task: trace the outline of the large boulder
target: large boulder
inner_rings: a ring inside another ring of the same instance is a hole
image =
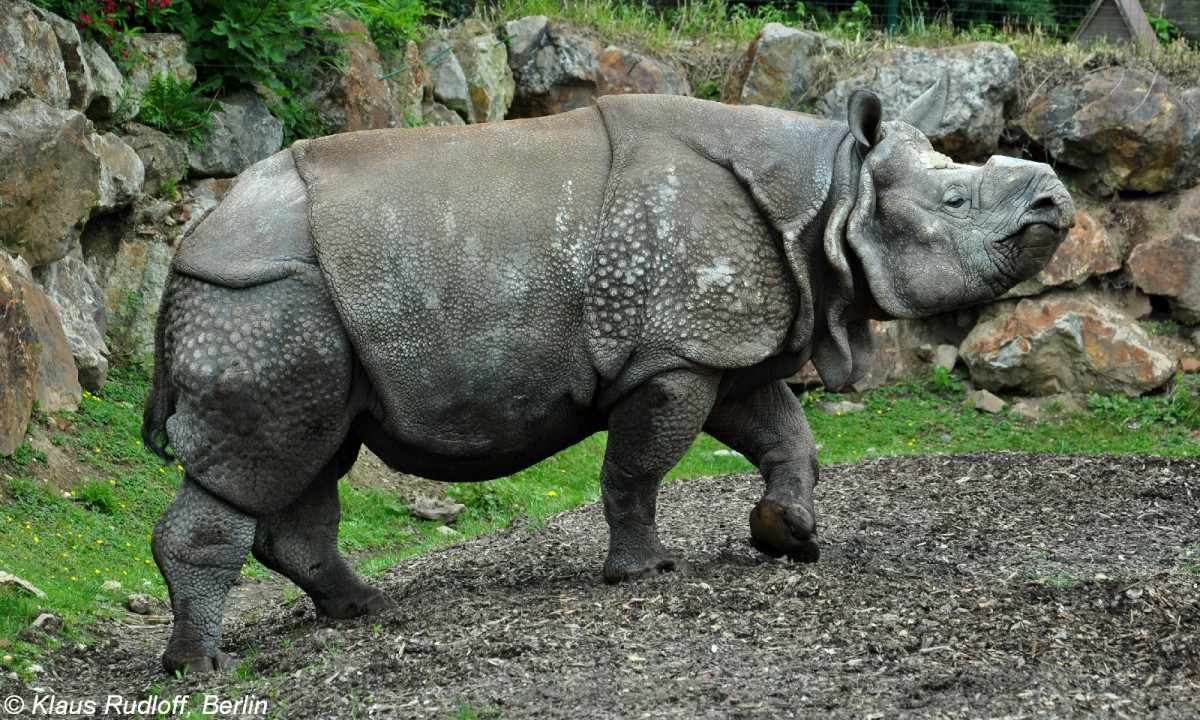
[[[110,212],[126,207],[141,193],[144,182],[144,166],[136,151],[112,133],[92,134],[88,140],[88,148],[99,160],[101,170],[98,185],[98,198],[91,215]]]
[[[831,58],[841,55],[843,51],[841,44],[815,32],[787,27],[778,23],[767,23],[753,40],[735,71],[731,74],[722,94],[722,101],[729,103],[762,105],[801,111],[807,111],[817,100],[824,78],[829,75]]]
[[[123,141],[136,153],[144,168],[144,191],[148,194],[160,194],[166,185],[176,183],[184,178],[188,170],[188,149],[185,143],[175,139],[156,129],[136,123],[129,123],[124,126]]]
[[[71,92],[54,28],[40,17],[46,15],[24,0],[9,0],[0,3],[0,101],[12,99],[36,98],[56,108],[67,108],[71,99]]]
[[[283,144],[283,123],[271,114],[265,102],[255,93],[241,90],[218,100],[219,110],[212,114],[211,128],[199,144],[189,150],[190,175],[201,177],[233,177],[253,164],[277,152]]]
[[[89,243],[84,248],[86,260],[102,289],[108,320],[109,337],[115,341],[111,349],[115,355],[126,357],[143,356],[153,351],[155,323],[172,253],[171,247],[155,235],[117,233],[117,237]]]
[[[427,94],[431,95],[432,76],[429,70],[421,61],[418,44],[410,40],[405,47],[405,52],[397,58],[398,67],[391,67],[384,76],[390,88],[400,114],[397,125],[412,126],[420,123],[423,118],[422,106],[426,99]]]
[[[605,46],[575,28],[538,15],[521,18],[505,24],[505,32],[509,38],[508,62],[513,74],[515,85],[515,97],[509,113],[509,117],[535,117],[556,114],[591,105],[597,95],[598,59]]]
[[[27,309],[24,304],[18,271],[8,253],[0,252],[0,456],[11,455],[17,446],[21,444],[33,406],[38,368],[40,364],[41,354]]]
[[[1138,322],[1103,301],[1099,296],[1058,291],[1034,298],[996,303],[985,310],[980,322],[961,344],[960,353],[977,385],[990,390],[1017,389],[1037,396],[1064,392],[1139,395],[1159,387],[1173,376],[1177,362],[1159,349]]]
[[[690,95],[691,90],[683,70],[672,63],[658,60],[640,53],[616,46],[609,46],[597,57],[597,92],[601,95],[634,94],[653,94]]]
[[[131,50],[132,68],[126,76],[127,91],[135,97],[140,98],[145,93],[154,77],[162,75],[171,76],[180,83],[189,84],[194,82],[197,76],[195,68],[187,59],[188,50],[186,42],[181,36],[167,33],[147,33],[138,35],[129,35],[128,39]]]
[[[124,77],[105,49],[94,40],[85,39],[81,49],[81,55],[88,68],[93,87],[90,101],[86,109],[86,115],[97,122],[118,121],[136,116],[140,108],[138,101],[127,89]]]
[[[515,85],[512,71],[508,64],[506,46],[494,33],[476,19],[469,19],[421,46],[421,57],[433,73],[433,93],[436,100],[459,113],[467,123],[480,123],[504,119],[513,100]]]
[[[1028,108],[1016,123],[1031,140],[1044,146],[1056,161],[1080,169],[1078,181],[1086,191],[1103,196],[1125,191],[1157,193],[1187,185],[1197,177],[1198,129],[1200,119],[1167,80],[1158,74],[1136,68],[1106,67],[1075,81],[1043,84],[1030,99]]]
[[[30,5],[37,18],[52,28],[57,41],[69,90],[69,107],[82,112],[87,110],[93,99],[96,89],[90,67],[84,56],[83,41],[74,23],[39,7]]]
[[[38,100],[28,99],[0,112],[0,247],[19,254],[33,267],[48,264],[64,258],[99,198],[99,184],[102,171],[101,160],[93,150],[93,129],[86,117],[76,111],[56,109]]]
[[[30,279],[18,276],[15,279],[18,301],[24,305],[33,344],[37,345],[40,358],[35,381],[34,397],[43,411],[50,413],[77,409],[82,399],[82,393],[74,358],[55,304],[38,284]]]
[[[1183,322],[1190,324],[1200,323],[1200,235],[1182,232],[1171,237],[1137,245],[1130,254],[1127,266],[1136,287],[1149,295],[1165,297],[1168,301],[1171,314]]]
[[[383,77],[385,73],[376,47],[362,21],[340,14],[327,17],[322,26],[323,30],[339,34],[345,39],[345,45],[336,50],[344,59],[339,68],[326,70],[318,76],[311,94],[316,104],[318,115],[327,133],[335,133],[400,126],[404,123],[402,111],[394,96],[392,87]],[[334,52],[331,47],[324,52]]]
[[[995,153],[1000,136],[1005,127],[1004,106],[1016,97],[1019,62],[1014,52],[1005,45],[991,42],[979,42],[944,48],[918,48],[902,47],[887,51],[872,59],[861,74],[838,83],[816,103],[818,112],[833,119],[845,120],[849,96],[859,88],[869,89],[880,97],[884,108],[905,108],[946,73],[950,76],[949,102],[941,123],[928,137],[939,150],[962,160],[985,157]]]
[[[56,307],[78,374],[79,384],[86,389],[96,392],[103,387],[109,368],[109,350],[105,341],[107,314],[101,289],[88,265],[77,257],[69,256],[63,260],[35,270],[34,275]]]
[[[1073,288],[1077,287],[1092,277],[1115,272],[1121,269],[1127,251],[1121,241],[1111,237],[1102,226],[1091,216],[1081,210],[1076,212],[1076,224],[1055,252],[1048,264],[1035,276],[1019,284],[1010,290],[1006,297],[1025,297],[1039,294],[1053,287]]]

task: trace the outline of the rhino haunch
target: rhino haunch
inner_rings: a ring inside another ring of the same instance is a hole
[[[867,370],[874,357],[870,318],[913,317],[993,298],[1043,266],[1074,221],[1070,196],[1046,165],[996,158],[981,168],[958,165],[933,151],[920,129],[936,125],[946,101],[944,79],[895,121],[883,122],[878,99],[866,92],[852,97],[848,125],[786,111],[656,96],[604,97],[593,107],[550,118],[456,128],[368,131],[301,142],[246,171],[220,206],[183,240],[173,261],[157,329],[154,389],[147,401],[143,436],[159,452],[167,438],[186,471],[179,492],[155,528],[152,550],[169,587],[176,625],[163,660],[166,668],[213,669],[230,662],[219,646],[222,604],[248,553],[300,585],[324,615],[347,618],[390,604],[356,576],[335,548],[339,516],[336,484],[365,444],[396,469],[447,481],[482,480],[521,469],[604,428],[610,433],[600,481],[611,541],[602,577],[612,583],[680,566],[657,538],[655,503],[660,480],[703,430],[743,453],[766,478],[766,493],[750,514],[751,541],[764,553],[812,562],[819,556],[812,493],[819,477],[814,444],[803,411],[783,381],[810,359],[831,388],[850,384]]]

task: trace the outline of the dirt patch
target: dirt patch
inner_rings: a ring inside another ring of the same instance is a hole
[[[251,680],[207,676],[165,683],[157,665],[167,628],[119,629],[101,646],[61,654],[36,685],[61,697],[186,693],[265,698],[275,717],[449,717],[465,702],[483,717],[493,712],[510,717],[769,717],[1156,716],[1187,717],[1200,715],[1200,484],[1194,459],[978,453],[969,455],[886,458],[826,468],[818,492],[824,554],[819,564],[802,566],[766,559],[747,543],[747,513],[762,489],[760,479],[746,474],[677,483],[664,487],[658,520],[668,546],[681,549],[693,570],[613,588],[598,579],[607,539],[600,509],[594,504],[533,524],[464,542],[399,565],[378,582],[397,601],[397,610],[357,621],[331,622],[316,618],[307,598],[284,606],[270,591],[253,607],[236,606],[227,615],[225,648],[248,662]]]

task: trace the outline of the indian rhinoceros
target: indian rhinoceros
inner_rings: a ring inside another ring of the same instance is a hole
[[[153,390],[146,404],[143,437],[160,453],[168,440],[185,471],[178,493],[154,529],[152,548],[170,593],[176,623],[162,662],[167,669],[207,670],[229,665],[219,646],[223,601],[249,552],[308,592],[320,614],[343,619],[388,606],[387,598],[357,577],[335,547],[340,513],[336,485],[364,444],[397,470],[446,481],[475,481],[511,474],[602,430],[609,432],[599,483],[611,538],[602,578],[611,583],[679,568],[681,561],[660,543],[654,519],[659,482],[703,430],[745,455],[766,478],[765,494],[750,513],[750,540],[763,553],[811,562],[819,557],[812,493],[819,474],[813,437],[796,398],[784,382],[811,359],[825,384],[836,389],[857,380],[874,360],[871,318],[911,318],[993,298],[1043,267],[1074,221],[1071,197],[1047,165],[996,157],[981,167],[958,165],[933,150],[922,131],[937,126],[947,100],[944,78],[894,121],[883,122],[879,99],[864,90],[851,97],[847,123],[764,107],[736,107],[682,97],[614,96],[560,116],[465,127],[364,131],[300,142],[245,171],[221,204],[181,242],[174,256],[157,325]]]

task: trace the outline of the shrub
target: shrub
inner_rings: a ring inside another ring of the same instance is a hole
[[[211,112],[215,101],[201,97],[201,89],[192,81],[184,81],[169,73],[162,73],[152,78],[149,86],[141,98],[141,106],[136,119],[141,123],[152,126],[185,140],[194,147],[199,143],[204,133],[211,129]]]

